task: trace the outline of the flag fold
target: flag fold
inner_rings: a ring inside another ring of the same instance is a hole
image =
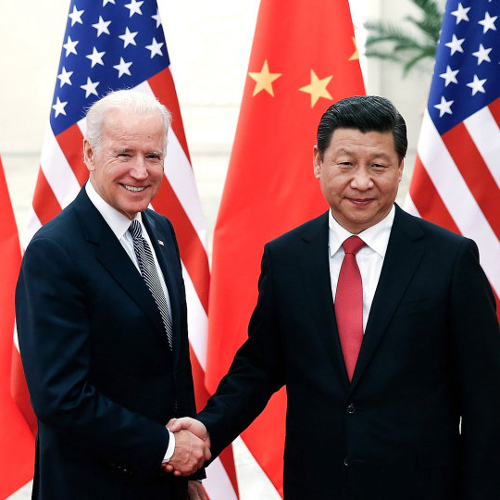
[[[34,440],[30,428],[16,404],[11,393],[11,373],[12,355],[14,350],[15,312],[14,301],[15,289],[21,261],[21,251],[17,227],[11,203],[3,167],[0,159],[0,225],[2,229],[0,233],[0,260],[2,267],[0,285],[0,498],[5,498],[13,493],[30,481],[33,473],[34,455]]]

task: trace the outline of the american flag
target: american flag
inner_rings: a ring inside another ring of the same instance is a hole
[[[482,265],[498,299],[500,295],[500,33],[500,0],[448,0],[445,11],[427,108],[425,112],[419,140],[417,157],[406,206],[409,211],[475,240],[479,247]]]
[[[201,407],[209,396],[204,386],[206,356],[209,269],[205,237],[205,226],[191,165],[179,107],[171,72],[164,32],[156,0],[71,0],[50,115],[50,122],[43,145],[40,168],[33,200],[32,212],[28,225],[28,240],[44,224],[56,215],[73,200],[88,178],[88,171],[82,160],[82,142],[85,131],[84,117],[87,109],[93,102],[113,89],[131,88],[156,96],[172,112],[172,126],[169,132],[165,174],[160,190],[153,203],[153,208],[168,217],[174,225],[180,249],[188,306],[188,322],[197,404]],[[226,500],[238,498],[232,450],[230,449],[210,466],[204,485],[209,497]]]

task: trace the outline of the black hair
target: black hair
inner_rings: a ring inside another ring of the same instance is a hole
[[[373,131],[378,132],[392,132],[394,140],[394,146],[400,162],[405,158],[408,143],[406,125],[405,121],[390,100],[380,96],[371,95],[367,96],[356,96],[345,98],[330,106],[323,115],[318,126],[317,137],[317,147],[322,160],[324,153],[329,146],[334,131],[339,128],[357,129],[364,133]]]

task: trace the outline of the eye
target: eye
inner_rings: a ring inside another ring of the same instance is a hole
[[[146,159],[149,161],[154,162],[160,162],[164,159],[163,158],[162,154],[158,153],[150,153],[146,155]]]

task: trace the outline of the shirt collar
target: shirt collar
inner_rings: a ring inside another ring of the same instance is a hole
[[[364,241],[367,246],[384,258],[386,252],[395,215],[395,206],[393,205],[388,215],[378,223],[368,228],[357,235]],[[329,212],[329,244],[330,256],[333,256],[340,248],[343,242],[353,234],[340,225],[333,216],[331,209]]]
[[[89,198],[92,203],[102,216],[117,238],[119,240],[125,235],[129,228],[131,223],[130,219],[118,211],[110,205],[97,193],[90,180],[86,183],[85,188],[86,192]],[[142,216],[140,212],[134,217],[142,224]]]

